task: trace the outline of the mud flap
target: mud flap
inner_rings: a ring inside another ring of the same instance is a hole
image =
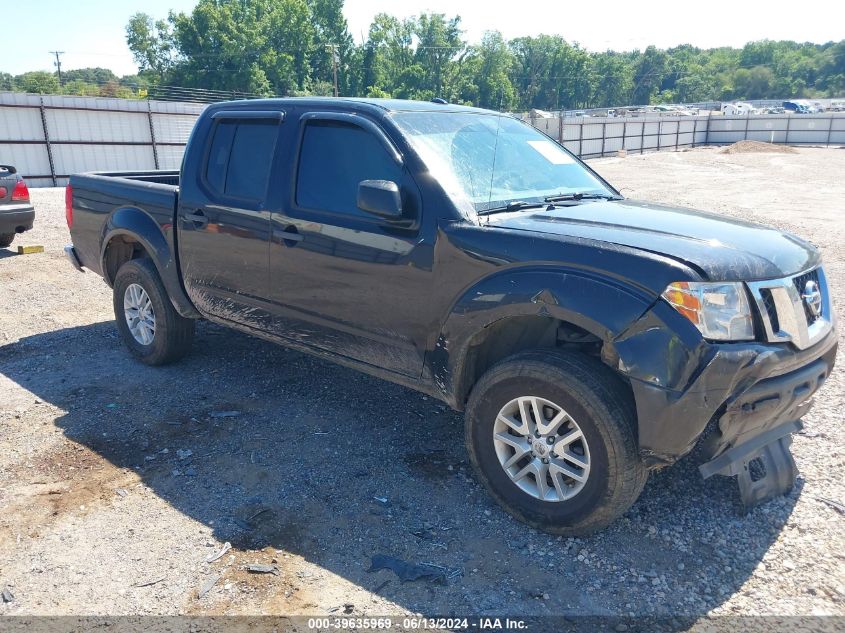
[[[752,440],[729,450],[713,460],[700,466],[699,470],[704,479],[714,475],[736,476],[743,504],[748,509],[772,498],[788,493],[793,487],[798,471],[790,450],[792,438],[791,434],[801,430],[804,426],[799,419],[777,427],[756,437]]]

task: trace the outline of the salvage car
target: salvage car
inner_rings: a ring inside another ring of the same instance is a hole
[[[8,165],[0,165],[0,249],[11,245],[16,235],[32,229],[35,215],[33,206],[31,204],[27,185],[14,166]]]
[[[446,104],[394,100],[298,98],[223,103],[209,106],[197,120],[179,171],[72,175],[67,191],[67,219],[73,243],[65,249],[73,266],[100,274],[112,288],[116,325],[128,350],[144,364],[172,363],[190,352],[196,319],[207,319],[424,392],[465,413],[465,444],[479,479],[506,511],[527,524],[553,533],[579,535],[605,527],[635,503],[651,471],[669,466],[699,446],[702,476],[737,476],[741,499],[750,505],[789,491],[797,474],[789,443],[814,394],[832,371],[838,343],[830,292],[818,249],[793,234],[708,213],[628,200],[587,165],[530,125],[495,112]]]

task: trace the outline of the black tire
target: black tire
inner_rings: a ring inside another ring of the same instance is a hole
[[[612,371],[598,360],[580,354],[551,350],[536,350],[511,356],[495,365],[484,374],[473,389],[467,406],[465,432],[469,456],[478,476],[490,493],[505,510],[520,521],[545,532],[569,536],[582,536],[604,528],[630,508],[640,495],[649,474],[638,457],[635,408],[630,391]],[[569,499],[561,501],[544,501],[524,491],[513,482],[497,456],[493,439],[495,421],[503,406],[521,396],[538,396],[559,405],[577,422],[589,447],[590,470],[582,489]]]
[[[15,237],[15,233],[4,233],[0,235],[0,248],[4,248],[11,245]]]
[[[113,305],[118,329],[125,344],[133,355],[143,363],[154,366],[162,365],[174,362],[185,356],[190,351],[195,328],[194,320],[182,317],[174,308],[152,261],[147,258],[132,259],[122,265],[115,276],[113,291]],[[155,331],[151,343],[145,345],[138,341],[130,330],[124,311],[124,298],[127,288],[132,284],[139,284],[149,296],[155,317]]]

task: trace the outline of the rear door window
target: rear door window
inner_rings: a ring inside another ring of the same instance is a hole
[[[216,124],[205,172],[205,178],[208,186],[218,194],[228,198],[257,201],[265,199],[279,126],[277,121],[273,120],[249,119],[251,120],[221,120]]]

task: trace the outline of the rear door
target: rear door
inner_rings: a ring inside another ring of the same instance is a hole
[[[268,252],[270,232],[270,215],[264,206],[283,114],[277,111],[221,111],[214,114],[197,176],[196,186],[181,188],[178,213],[180,266],[187,292],[195,306],[203,313],[259,328],[261,299],[268,295]]]

